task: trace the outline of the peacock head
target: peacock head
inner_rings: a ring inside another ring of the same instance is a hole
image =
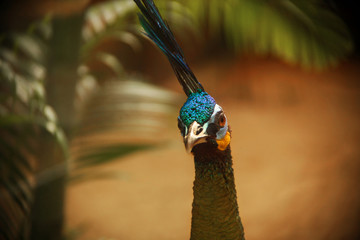
[[[224,151],[230,143],[230,132],[226,116],[222,109],[209,94],[204,91],[200,90],[198,92],[192,93],[189,95],[187,100],[182,107],[178,119],[178,126],[184,141],[185,147],[188,152],[192,152],[194,146],[201,144],[208,144],[215,145],[220,151]]]

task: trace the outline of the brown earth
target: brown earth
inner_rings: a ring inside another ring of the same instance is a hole
[[[226,111],[233,132],[232,145],[235,174],[239,205],[247,239],[259,240],[266,239],[360,239],[360,232],[357,228],[360,221],[360,189],[359,185],[360,173],[360,75],[359,64],[345,63],[324,72],[304,72],[299,69],[274,60],[244,58],[240,61],[208,64],[195,68],[198,77]],[[122,173],[122,179],[91,180],[68,186],[66,217],[68,229],[81,231],[80,239],[172,240],[189,239],[194,171],[192,156],[186,154],[174,120],[169,133],[169,139],[163,147],[136,153],[117,161],[100,166],[98,170],[116,170]],[[176,81],[171,78],[169,88],[177,88]]]

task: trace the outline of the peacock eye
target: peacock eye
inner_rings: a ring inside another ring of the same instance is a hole
[[[221,127],[224,127],[226,124],[226,118],[224,114],[221,114],[218,121],[218,125]]]
[[[185,136],[186,134],[186,127],[181,120],[179,116],[178,118],[178,127],[182,136]]]

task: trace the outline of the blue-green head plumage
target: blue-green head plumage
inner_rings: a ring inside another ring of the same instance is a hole
[[[193,93],[189,95],[187,100],[184,104],[180,110],[180,118],[184,124],[185,124],[188,128],[191,123],[195,121],[202,125],[209,120],[212,115],[213,114],[216,103],[214,99],[207,92],[199,90],[198,92]]]

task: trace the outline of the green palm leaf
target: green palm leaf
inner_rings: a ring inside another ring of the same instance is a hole
[[[40,140],[43,136],[49,136],[49,140],[56,142],[59,147],[66,151],[66,141],[62,132],[58,127],[56,117],[50,107],[46,105],[44,84],[45,71],[42,63],[44,59],[44,47],[39,36],[19,33],[6,35],[0,47],[0,90],[1,94],[0,103],[0,205],[0,239],[27,239],[30,227],[30,212],[34,195],[33,191],[35,184],[35,167],[41,153]]]
[[[352,51],[353,47],[350,35],[343,21],[321,1],[315,0],[311,1],[281,0],[266,1],[262,0],[226,0],[222,1],[212,0],[202,1],[187,1],[187,4],[200,24],[208,22],[210,31],[214,34],[224,34],[228,45],[238,51],[249,51],[264,55],[272,55],[277,56],[291,63],[299,63],[306,68],[310,67],[321,68],[335,63],[346,56]]]

